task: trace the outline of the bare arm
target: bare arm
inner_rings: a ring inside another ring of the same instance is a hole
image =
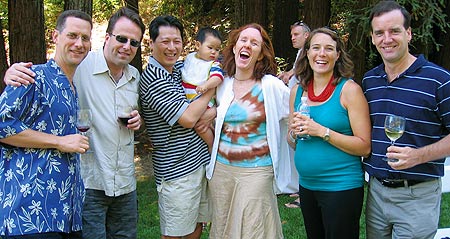
[[[359,85],[352,81],[347,81],[344,86],[341,95],[341,104],[347,109],[351,127],[354,135],[353,136],[341,134],[330,129],[330,139],[328,142],[337,148],[351,155],[364,156],[369,156],[371,149],[370,135],[371,129],[368,104]],[[294,113],[293,133],[298,134],[308,134],[312,136],[323,137],[327,129],[313,120],[298,113]]]
[[[201,94],[202,94],[209,90],[210,89],[216,88],[218,85],[222,83],[222,79],[220,77],[216,76],[211,76],[207,81],[200,85],[196,87],[196,91]]]
[[[292,68],[291,70],[283,72],[282,73],[278,75],[278,79],[279,77],[285,84],[289,84],[288,83],[290,79],[294,74],[294,70]]]
[[[296,143],[295,139],[296,135],[293,134],[293,129],[295,128],[294,119],[293,121],[294,115],[294,104],[298,87],[298,85],[296,85],[291,89],[290,93],[289,106],[289,115],[287,139],[287,141],[290,147],[292,147],[294,150],[296,147]]]
[[[421,164],[438,159],[443,158],[450,155],[450,135],[446,136],[437,142],[417,149],[409,147],[404,147],[392,146],[388,147],[386,156],[389,158],[394,158],[399,160],[396,162],[387,162],[391,167],[397,170],[407,169],[415,166]]]
[[[17,87],[21,86],[22,84],[27,85],[34,82],[35,73],[29,69],[32,65],[31,61],[26,63],[20,62],[22,63],[16,63],[10,66],[11,67],[5,72],[4,79],[3,79],[6,85],[9,85]]]
[[[212,128],[212,124],[217,114],[216,107],[212,107],[208,109],[207,109],[197,122],[195,126],[195,129],[200,133],[204,132]]]
[[[84,153],[89,147],[88,138],[79,134],[74,134],[63,136],[58,136],[37,131],[29,129],[27,129],[15,135],[0,139],[0,142],[14,146],[18,147],[37,148],[54,148],[62,152],[75,153]]]
[[[190,103],[187,109],[186,109],[178,120],[179,124],[186,128],[193,128],[205,111],[208,103],[215,92],[215,90],[208,90],[208,91],[196,100]]]

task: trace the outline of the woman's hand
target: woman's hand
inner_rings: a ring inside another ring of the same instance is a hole
[[[326,129],[325,127],[319,124],[309,117],[301,114],[297,112],[294,112],[293,115],[292,121],[290,125],[292,130],[294,134],[299,135],[307,135],[321,137],[325,135]]]

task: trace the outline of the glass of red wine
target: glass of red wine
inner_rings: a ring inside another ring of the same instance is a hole
[[[127,127],[128,123],[128,121],[132,118],[131,115],[132,110],[133,112],[133,107],[128,105],[122,106],[124,105],[118,105],[117,110],[118,121],[119,121],[122,126]]]
[[[81,135],[86,136],[87,136],[87,131],[90,129],[92,121],[92,113],[90,109],[81,109],[77,110],[77,115],[76,126]],[[93,152],[90,147],[85,153],[91,153]]]
[[[92,120],[92,113],[90,109],[80,109],[78,110],[77,111],[77,116],[76,125],[81,135],[86,136],[88,130],[90,129]]]
[[[127,128],[127,125],[129,124],[128,121],[132,118],[131,114],[133,110],[137,109],[137,106],[132,105],[124,103],[123,104],[119,104],[116,109],[117,111],[117,115],[120,128],[121,127],[123,127],[128,129],[128,132],[130,136],[130,144],[138,144],[139,142],[134,140],[134,132],[130,129]]]

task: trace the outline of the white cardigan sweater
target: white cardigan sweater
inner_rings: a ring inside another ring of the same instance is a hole
[[[289,112],[289,95],[290,91],[288,87],[284,85],[282,81],[271,75],[265,75],[262,79],[262,87],[266,116],[267,138],[274,169],[274,192],[279,194],[283,187],[281,178],[288,176],[286,175],[280,175],[280,164],[289,163],[289,147],[286,140],[287,127],[287,123]],[[208,179],[212,178],[216,161],[221,130],[223,125],[225,115],[234,97],[233,88],[233,84],[234,78],[226,77],[221,85],[217,89],[217,100],[218,104],[215,128],[215,136],[211,156],[211,160],[206,169],[206,174]],[[292,167],[293,165],[288,165]]]

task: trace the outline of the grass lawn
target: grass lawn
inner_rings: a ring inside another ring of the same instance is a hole
[[[138,181],[138,186],[139,214],[138,235],[138,239],[155,239],[160,238],[159,220],[157,198],[156,186],[153,178],[145,177],[141,177]],[[287,239],[302,239],[306,238],[303,222],[300,209],[286,208],[284,204],[293,200],[287,195],[278,196],[278,201],[283,228],[284,237]],[[450,227],[450,192],[443,195],[441,206],[441,216],[439,226],[439,228],[445,228]],[[364,208],[360,223],[361,227],[360,234],[360,238],[365,238]],[[207,239],[208,235],[207,231],[203,233],[202,239]]]

